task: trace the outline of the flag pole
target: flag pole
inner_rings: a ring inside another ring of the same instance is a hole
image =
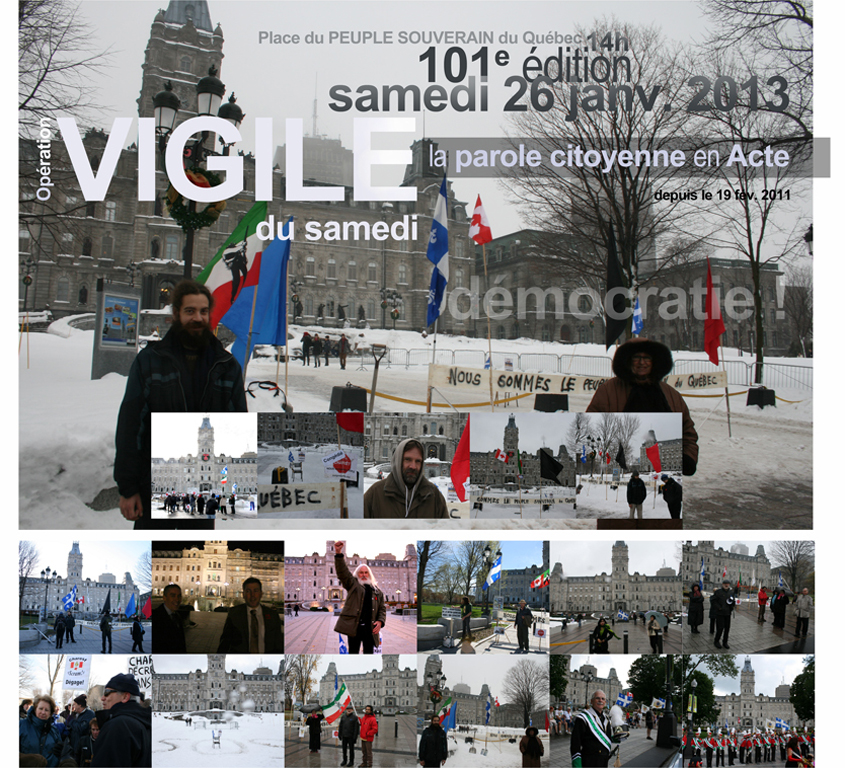
[[[724,354],[722,353],[719,357],[722,369],[724,371],[726,376],[725,389],[726,407],[729,438],[732,438],[731,417],[730,404],[728,387],[726,366],[725,368]],[[722,349],[721,344],[719,349]]]
[[[493,370],[492,355],[491,332],[491,319],[487,311],[487,333],[488,349],[489,371],[488,376],[489,384],[490,402],[491,412],[494,412],[493,383]],[[486,254],[486,244],[482,243],[482,250],[483,261],[485,281],[485,288],[489,288],[488,272]]]
[[[432,365],[435,365],[437,334],[437,318],[435,318],[434,325],[434,332],[432,354]],[[426,413],[431,413],[432,403],[432,387],[429,385],[426,409]]]
[[[243,368],[243,373],[244,383],[246,383],[246,376],[248,363],[251,351],[251,339],[253,331],[253,327],[258,291],[258,286],[256,285],[253,295],[253,299],[251,311],[249,330],[247,340],[245,356]]]

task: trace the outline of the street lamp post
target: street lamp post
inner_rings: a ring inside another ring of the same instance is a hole
[[[385,287],[380,290],[382,311],[383,311],[383,326],[384,324],[384,313],[389,306],[392,320],[393,320],[393,330],[395,330],[396,321],[401,313],[401,308],[403,307],[404,301],[400,293],[394,289]]]
[[[51,570],[48,566],[46,569],[41,571],[41,577],[45,584],[44,613],[44,620],[46,623],[48,616],[48,593],[49,587],[53,582],[58,572],[51,572]]]
[[[33,276],[37,273],[38,265],[37,261],[28,255],[26,259],[20,262],[20,271],[22,275],[22,282],[25,288],[24,295],[24,303],[23,310],[25,313],[28,309],[28,295],[29,287],[33,282],[34,278]]]
[[[425,716],[429,721],[436,712],[436,706],[438,701],[442,700],[446,682],[446,677],[441,670],[436,670],[428,673],[425,677],[425,681],[429,691],[429,700],[432,705],[432,713]]]
[[[591,673],[584,673],[583,678],[585,685],[585,699],[584,708],[587,709],[589,705],[590,698],[589,697],[589,688],[592,681],[593,677]]]
[[[382,271],[381,278],[382,286],[381,290],[382,298],[382,309],[381,328],[386,329],[386,314],[387,304],[385,303],[384,294],[387,289],[386,260],[386,238],[382,240]],[[393,206],[391,202],[383,202],[381,208],[381,220],[386,223],[388,213],[392,212]]]
[[[226,120],[236,127],[243,121],[244,114],[232,94],[226,104],[220,106],[227,87],[216,77],[218,70],[212,65],[205,77],[201,78],[196,86],[197,96],[197,106],[196,117],[215,115]],[[174,129],[181,103],[178,97],[173,91],[171,81],[166,81],[164,90],[153,97],[156,132],[159,140],[159,149],[164,160],[169,137]],[[199,139],[184,149],[183,164],[185,168],[199,168],[208,156],[219,155],[228,156],[232,143],[227,143],[221,136],[219,140],[223,149],[221,154],[205,147],[209,131],[203,131]],[[186,236],[183,252],[184,267],[183,276],[188,279],[192,278],[192,266],[194,242],[194,231],[209,224],[193,225],[189,220],[181,224]],[[187,208],[188,217],[193,218],[197,211],[195,200],[189,200]]]

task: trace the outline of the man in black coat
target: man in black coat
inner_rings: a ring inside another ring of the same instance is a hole
[[[137,652],[143,654],[143,639],[145,631],[141,625],[139,618],[136,615],[133,620],[131,631],[131,635],[133,642],[131,652],[135,652],[137,647]]]
[[[65,624],[66,640],[72,643],[76,643],[73,632],[75,625],[75,619],[71,611],[68,611],[65,617]]]
[[[640,521],[642,518],[642,506],[647,496],[647,490],[645,484],[637,471],[633,471],[627,486],[627,502],[629,505],[629,519],[634,519],[635,511]]]
[[[347,707],[340,719],[338,729],[342,743],[343,761],[340,766],[354,766],[355,756],[355,743],[358,738],[360,731],[360,724],[359,720],[350,707]]]
[[[517,631],[517,638],[519,647],[517,653],[529,653],[529,629],[534,620],[533,614],[526,604],[526,600],[521,600],[515,618],[515,624]]]
[[[717,648],[729,649],[728,641],[731,623],[731,618],[735,602],[735,596],[731,586],[731,582],[726,579],[722,583],[722,587],[714,592],[710,599],[712,608],[716,615],[716,630],[714,644]]]
[[[664,500],[667,504],[670,514],[673,519],[680,519],[682,506],[682,486],[678,483],[670,476],[662,474],[661,478],[664,482],[662,493]]]
[[[153,521],[151,515],[151,413],[156,412],[247,412],[241,366],[211,332],[210,321],[213,299],[207,287],[191,280],[183,280],[173,289],[172,300],[173,312],[171,328],[160,342],[150,343],[138,353],[129,372],[124,398],[119,411],[115,440],[116,446],[114,473],[120,496],[119,505],[121,513],[126,519],[135,522],[135,528],[176,528],[180,521]],[[214,528],[214,520],[188,522],[190,528]]]
[[[238,605],[229,610],[216,653],[283,653],[283,628],[278,612],[260,604],[262,593],[262,586],[259,579],[251,577],[244,581],[243,588],[244,604]]]
[[[92,768],[149,768],[151,764],[151,708],[142,706],[139,685],[132,674],[118,674],[111,678],[103,690],[102,703],[103,708],[96,715],[100,730],[91,764]]]
[[[100,620],[99,627],[101,632],[102,646],[102,654],[112,653],[112,624],[110,615],[108,613],[104,613]],[[108,651],[106,651],[106,647],[108,644]]]
[[[187,653],[182,614],[178,611],[182,600],[181,588],[175,584],[169,584],[163,591],[164,602],[152,611],[151,617],[152,629],[152,653]]]
[[[439,716],[435,714],[431,717],[430,725],[423,731],[420,742],[418,756],[421,767],[439,768],[444,765],[448,757],[448,745],[446,733],[442,727]]]

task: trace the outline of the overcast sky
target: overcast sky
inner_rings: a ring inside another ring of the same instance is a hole
[[[456,112],[450,108],[439,112],[367,112],[367,116],[416,116],[416,132],[403,135],[395,148],[407,148],[424,134],[429,137],[501,136],[507,123],[503,109],[515,88],[503,86],[507,77],[519,74],[532,46],[522,41],[524,34],[572,33],[581,25],[589,25],[598,16],[615,15],[620,23],[659,23],[665,35],[689,44],[702,40],[707,26],[696,3],[682,1],[664,2],[520,2],[518,14],[512,2],[425,2],[323,2],[311,3],[208,0],[212,26],[220,22],[224,37],[222,79],[246,114],[238,149],[253,150],[254,117],[274,118],[274,146],[285,144],[285,118],[303,118],[305,132],[310,135],[315,94],[317,98],[317,131],[352,148],[355,111],[337,112],[329,109],[329,88],[344,83],[354,92],[360,85],[427,85],[426,65],[418,59],[430,44],[356,45],[328,44],[329,32],[392,31],[396,41],[401,31],[488,31],[494,34],[488,83],[488,112]],[[81,13],[90,21],[92,46],[113,49],[110,65],[90,80],[98,90],[95,98],[105,108],[97,123],[108,131],[115,116],[136,116],[144,52],[157,9],[168,5],[164,0],[84,0]],[[493,179],[453,179],[457,196],[471,206],[480,193],[495,237],[521,229],[520,219],[503,186]],[[312,31],[326,35],[326,45],[258,44],[260,31],[305,35]],[[399,184],[405,167],[401,165],[388,168],[374,180],[380,184]],[[508,66],[499,67],[491,62],[493,54],[504,47],[510,55]],[[517,44],[500,45],[497,38],[506,32],[520,36]],[[539,48],[546,58],[556,52],[556,44]],[[452,87],[438,68],[437,84]],[[481,46],[464,44],[469,56]],[[440,44],[438,67],[448,46]]]
[[[246,452],[255,452],[257,444],[257,413],[152,413],[152,456],[158,458],[178,458],[189,455],[198,456],[198,431],[207,415],[214,430],[214,454],[239,457]]]
[[[446,684],[450,689],[457,683],[463,683],[469,686],[471,694],[479,694],[484,683],[488,684],[491,694],[499,699],[500,704],[505,704],[510,700],[504,690],[504,680],[509,670],[522,660],[529,660],[543,666],[544,671],[548,674],[548,656],[536,654],[518,658],[507,655],[499,655],[495,657],[495,663],[491,663],[491,658],[465,657],[459,654],[446,654],[440,656],[443,672],[446,676]],[[418,684],[423,685],[425,657],[421,657],[420,665],[418,669]]]
[[[150,541],[96,541],[87,538],[79,542],[79,548],[82,555],[82,577],[98,580],[101,573],[112,573],[120,583],[126,571],[130,572],[134,581],[138,584],[137,562],[143,553],[150,551]],[[43,539],[31,540],[38,552],[38,560],[30,576],[40,578],[40,573],[48,567],[59,574],[63,578],[67,577],[68,558],[74,539],[68,537],[62,540]],[[149,584],[144,584],[142,590],[151,588]]]
[[[519,430],[519,448],[521,452],[534,453],[541,447],[548,447],[557,452],[558,447],[566,442],[566,435],[577,414],[571,413],[544,413],[531,411],[524,413],[473,413],[470,422],[470,451],[492,451],[503,446],[504,431],[511,415],[515,415],[515,422]],[[681,415],[673,413],[652,413],[650,414],[638,414],[642,427],[633,440],[633,444],[637,449],[647,436],[649,431],[653,430],[658,441],[681,438]],[[600,414],[589,414],[597,422]]]
[[[791,684],[796,676],[802,672],[804,667],[802,655],[781,654],[779,655],[764,655],[736,656],[736,664],[741,673],[746,660],[750,658],[752,668],[755,674],[755,694],[763,694],[769,696],[774,696],[776,687],[784,683]],[[714,677],[714,690],[717,695],[725,695],[740,692],[740,673],[736,678],[724,677]],[[705,673],[712,677],[705,668]]]
[[[588,664],[597,668],[597,677],[608,678],[611,669],[614,669],[623,686],[628,686],[628,674],[631,666],[636,659],[637,655],[601,655],[575,655],[571,656],[570,670],[579,670],[581,666]]]
[[[319,681],[326,672],[331,662],[335,663],[339,678],[346,674],[350,675],[364,673],[375,670],[382,671],[382,654],[364,655],[330,655],[319,655],[315,674],[316,686],[314,691],[318,690]],[[413,654],[400,654],[399,659],[399,670],[409,668],[417,669],[417,656]]]
[[[571,542],[551,541],[550,552],[552,567],[558,562],[562,564],[564,576],[592,576],[603,572],[610,574],[612,570],[612,548],[615,541],[593,542]],[[679,567],[680,547],[679,542],[663,541],[638,541],[624,540],[628,547],[629,565],[629,573],[639,572],[640,574],[655,575],[658,568],[665,565],[674,569],[677,575]]]
[[[199,654],[171,655],[159,654],[154,657],[155,673],[186,673],[198,670],[207,672],[208,666],[208,656]],[[284,655],[263,654],[230,654],[225,656],[224,666],[227,671],[235,671],[250,674],[260,667],[269,667],[275,675],[278,671],[280,663]]]

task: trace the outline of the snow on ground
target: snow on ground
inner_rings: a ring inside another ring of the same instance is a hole
[[[233,765],[266,766],[284,766],[284,714],[259,713],[232,717],[231,721],[220,723],[192,714],[192,726],[187,726],[183,720],[172,719],[177,713],[153,713],[153,761],[156,766],[176,766],[180,768],[229,768]],[[220,734],[219,747],[213,744],[212,731]]]
[[[20,528],[80,528],[125,529],[132,526],[114,509],[97,512],[87,506],[101,490],[114,488],[112,474],[116,415],[125,390],[125,377],[114,373],[94,382],[90,378],[93,331],[79,331],[60,321],[53,333],[31,333],[20,354]],[[779,401],[776,408],[745,407],[745,397],[731,397],[732,437],[728,439],[725,404],[718,391],[708,390],[706,398],[687,398],[699,435],[700,456],[698,472],[685,486],[685,518],[690,527],[780,527],[777,517],[784,521],[783,527],[808,527],[812,497],[812,389],[777,387],[778,396],[793,403]],[[343,372],[334,358],[328,367],[306,368],[293,359],[289,366],[289,399],[296,411],[327,411],[332,388],[349,382],[369,388],[373,374],[372,355],[367,356],[362,371],[359,358],[351,355]],[[378,390],[422,404],[426,394],[426,359],[411,367],[383,362],[378,377]],[[627,505],[599,506],[600,489],[589,487],[578,500],[578,518],[510,520],[499,518],[500,524],[515,528],[591,528],[595,520],[579,518],[583,507],[594,505],[592,514],[627,517]],[[499,354],[569,354],[576,372],[578,355],[607,356],[600,345],[566,345],[522,339],[495,341],[494,363]],[[347,329],[366,344],[385,343],[399,351],[430,348],[434,339],[409,332]],[[486,340],[438,336],[438,360],[445,350],[486,350]],[[247,397],[250,410],[279,411],[284,400],[256,387],[256,398]],[[275,379],[276,362],[254,361],[249,366],[248,381]],[[381,412],[425,410],[423,405],[376,398],[375,409]],[[448,503],[455,516],[469,519],[462,525],[482,528],[486,521],[471,519],[469,510],[456,503]],[[583,410],[590,400],[586,395],[569,398],[571,410]],[[812,368],[812,359],[775,359],[779,362]],[[400,521],[382,521],[389,529],[419,528]],[[252,520],[227,521],[229,527],[255,527]],[[675,359],[703,359],[703,353],[681,353]],[[306,521],[285,521],[285,527],[313,527]],[[706,514],[701,521],[689,518],[697,509]],[[532,407],[524,402],[508,404],[507,409]],[[766,525],[748,524],[754,514]],[[303,328],[291,327],[298,341]],[[666,515],[658,498],[658,518]],[[284,368],[282,364],[279,383],[284,387]],[[733,522],[740,507],[744,519]],[[728,359],[741,359],[728,349]],[[449,352],[440,362],[452,361]],[[734,392],[746,387],[732,386]]]
[[[451,729],[448,733],[449,757],[446,764],[467,768],[495,766],[508,766],[512,768],[522,765],[522,756],[519,750],[519,742],[525,734],[525,729],[499,727],[471,726],[471,732],[459,732]],[[544,753],[540,763],[544,766],[550,765],[549,733],[543,730],[544,724],[537,725]],[[467,742],[467,738],[472,738],[472,743]],[[485,747],[485,734],[488,741]],[[418,734],[417,745],[421,737]],[[486,749],[487,755],[481,754]]]

